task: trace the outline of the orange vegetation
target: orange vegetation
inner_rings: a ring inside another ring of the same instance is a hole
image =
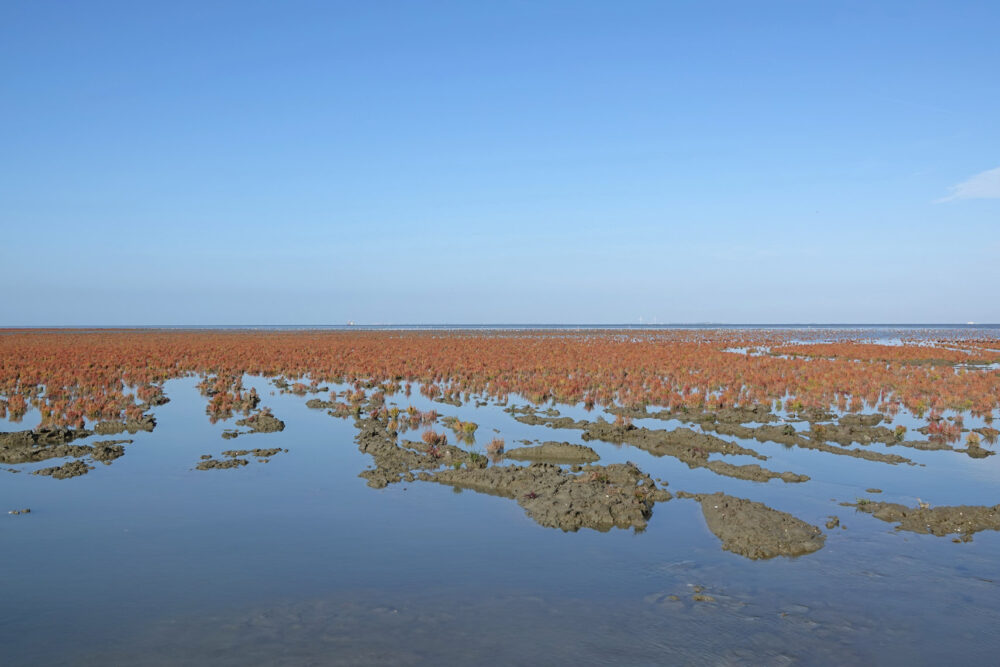
[[[949,409],[989,415],[1000,403],[1000,371],[914,362],[931,359],[949,363],[992,362],[1000,357],[997,340],[949,340],[948,349],[911,344],[891,346],[852,342],[839,332],[834,343],[792,344],[806,337],[822,341],[822,333],[767,331],[495,331],[491,332],[301,331],[204,331],[122,330],[40,331],[0,330],[0,412],[16,420],[32,405],[40,409],[44,424],[82,425],[84,421],[134,416],[158,398],[164,381],[193,374],[204,378],[199,387],[209,399],[209,415],[217,416],[254,407],[260,399],[241,385],[243,374],[283,377],[295,382],[290,390],[299,394],[321,382],[350,383],[354,390],[344,399],[357,405],[373,387],[382,395],[403,391],[409,396],[411,383],[419,383],[421,394],[451,400],[468,400],[471,395],[501,399],[517,393],[536,403],[637,404],[698,408],[782,402],[786,408],[817,407],[856,410],[875,408],[893,413],[904,407],[918,414]],[[427,423],[411,413],[397,419]]]
[[[779,354],[819,357],[832,357],[872,361],[951,364],[960,363],[975,363],[986,364],[1000,362],[1000,351],[995,351],[978,349],[974,351],[936,345],[911,344],[907,345],[888,345],[841,342],[835,343],[801,344],[776,347],[771,352]]]

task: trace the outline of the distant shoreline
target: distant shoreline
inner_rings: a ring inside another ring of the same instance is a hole
[[[270,330],[362,331],[425,330],[431,331],[468,330],[540,330],[701,330],[740,329],[775,330],[779,329],[802,330],[822,330],[826,329],[843,330],[991,330],[1000,329],[1000,323],[903,323],[899,324],[875,323],[692,323],[666,324],[625,324],[567,323],[531,324],[522,323],[496,324],[443,324],[374,324],[328,325],[319,324],[303,325],[255,324],[226,325],[222,324],[203,325],[195,324],[165,325],[161,324],[137,325],[18,325],[0,326],[0,331],[81,330]]]

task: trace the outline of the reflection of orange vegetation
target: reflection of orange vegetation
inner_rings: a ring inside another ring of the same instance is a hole
[[[995,361],[997,341],[952,341],[952,346],[976,350],[975,354],[916,345],[888,346],[848,342],[791,345],[803,332],[745,331],[418,332],[104,331],[0,331],[0,406],[13,420],[24,414],[29,405],[38,407],[46,424],[81,424],[84,419],[115,419],[142,411],[140,404],[157,398],[164,380],[194,374],[205,377],[199,388],[210,400],[209,413],[215,417],[256,406],[257,393],[242,389],[243,374],[285,377],[296,381],[347,383],[354,387],[345,400],[357,405],[371,388],[390,394],[417,381],[424,396],[467,400],[470,394],[504,399],[515,392],[537,403],[550,401],[605,405],[614,402],[697,408],[782,402],[787,409],[834,406],[854,410],[877,407],[892,414],[903,406],[919,414],[944,409],[990,413],[1000,402],[1000,371],[968,370],[912,362],[931,358],[952,362]],[[792,358],[757,353],[768,349]],[[753,354],[733,352],[734,347],[755,350]]]

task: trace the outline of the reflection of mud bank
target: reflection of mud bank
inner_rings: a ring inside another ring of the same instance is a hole
[[[761,503],[717,493],[711,494],[691,494],[680,492],[677,496],[699,500],[708,527],[722,542],[723,549],[753,559],[767,559],[779,556],[797,556],[814,552],[825,546],[825,538],[820,529],[789,514],[769,507]]]
[[[960,535],[962,541],[971,541],[973,534],[984,530],[1000,530],[1000,505],[991,506],[954,506],[930,507],[920,506],[912,508],[896,503],[879,502],[862,499],[855,503],[844,503],[854,507],[859,511],[870,514],[883,521],[897,524],[896,529],[917,533],[934,535],[938,537],[955,534]]]

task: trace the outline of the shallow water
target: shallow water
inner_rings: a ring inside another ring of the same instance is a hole
[[[246,378],[286,426],[283,432],[222,439],[231,422],[210,423],[192,377],[165,384],[171,403],[155,408],[156,430],[132,436],[124,456],[81,477],[59,480],[27,474],[53,461],[0,469],[0,550],[6,573],[0,605],[0,637],[4,664],[432,664],[505,663],[731,664],[934,663],[960,656],[967,662],[992,663],[1000,645],[1000,533],[981,531],[969,543],[893,530],[893,526],[838,503],[866,497],[914,506],[918,497],[935,505],[1000,503],[1000,456],[974,460],[962,454],[870,445],[870,449],[904,455],[919,465],[894,465],[727,437],[769,457],[762,466],[810,475],[808,483],[759,483],[724,477],[634,448],[590,441],[603,463],[631,461],[673,491],[722,492],[766,503],[821,528],[829,515],[838,515],[844,528],[824,529],[828,539],[821,550],[799,558],[752,561],[722,550],[695,501],[679,499],[657,504],[646,531],[566,532],[539,526],[512,500],[418,481],[372,490],[357,474],[372,464],[356,447],[354,423],[305,406],[306,397],[277,393],[265,378]],[[417,406],[478,423],[478,451],[499,431],[510,449],[523,440],[582,442],[581,432],[522,424],[497,405],[452,407],[414,394],[389,397],[389,404]],[[254,447],[288,448],[266,462],[229,470],[193,470],[201,455]],[[604,413],[557,405],[560,415],[593,420]],[[0,430],[31,428],[38,416],[30,412],[21,424],[1,423]],[[641,420],[649,428],[673,428],[681,423]],[[25,507],[32,513],[13,517],[5,511]],[[758,461],[723,456],[734,464]]]

